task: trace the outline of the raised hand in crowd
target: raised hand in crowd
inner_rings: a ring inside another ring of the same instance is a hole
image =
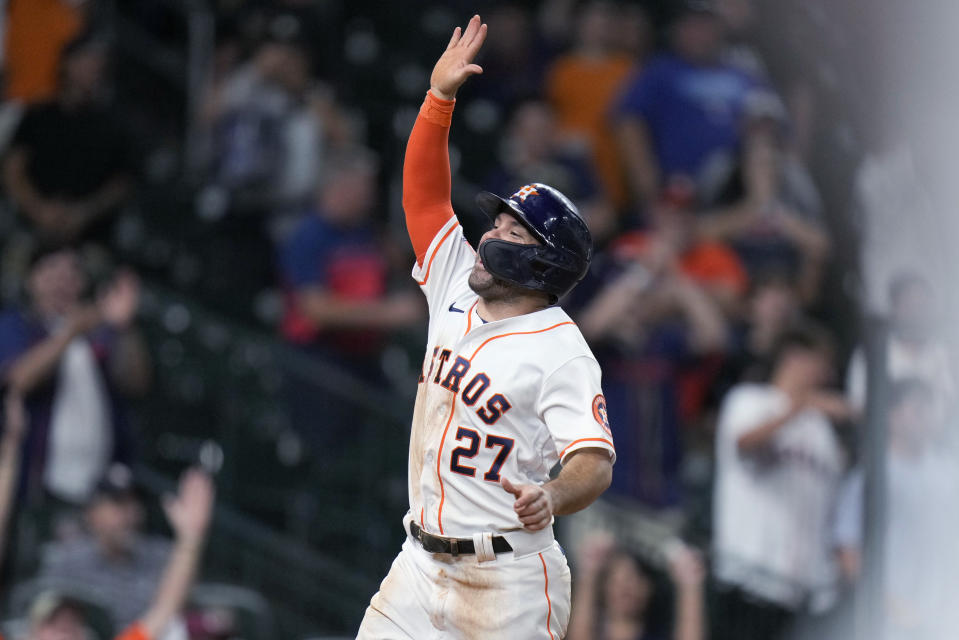
[[[666,555],[669,567],[669,571],[676,593],[673,640],[702,640],[705,636],[704,584],[706,576],[705,566],[699,553],[681,542],[677,541],[668,547]]]
[[[189,469],[181,477],[177,494],[164,499],[164,510],[175,535],[175,543],[152,605],[139,624],[147,638],[157,638],[181,609],[186,599],[199,563],[213,511],[215,495],[212,479],[204,472],[197,469]]]
[[[19,474],[21,442],[26,432],[28,421],[22,397],[17,393],[7,392],[3,399],[3,414],[2,433],[0,433],[0,562],[4,559],[7,537],[7,526],[12,511],[17,478]]]

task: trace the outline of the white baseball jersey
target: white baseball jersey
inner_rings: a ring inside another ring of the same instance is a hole
[[[741,384],[730,391],[723,403],[717,427],[717,466],[714,513],[714,571],[718,579],[789,608],[799,608],[808,597],[813,607],[830,605],[837,576],[833,555],[831,524],[844,465],[843,454],[830,422],[822,412],[812,409],[802,411],[781,428],[763,450],[748,454],[738,451],[738,437],[767,421],[785,414],[789,407],[789,397],[771,385]]]
[[[417,264],[412,273],[428,299],[430,318],[427,346],[414,412],[409,456],[409,491],[412,517],[429,533],[465,538],[477,532],[495,532],[505,536],[518,556],[535,553],[552,545],[552,527],[533,533],[524,530],[513,508],[514,497],[499,485],[503,476],[515,483],[542,483],[548,481],[550,469],[578,449],[589,447],[606,449],[615,456],[600,384],[600,368],[576,325],[561,308],[556,307],[485,324],[476,312],[478,297],[467,284],[476,257],[455,217],[447,221],[434,238],[421,265]]]
[[[407,531],[413,519],[428,532],[449,537],[472,538],[479,553],[460,556],[429,553],[410,537],[371,601],[357,636],[361,640],[410,640],[502,637],[555,640],[565,636],[570,614],[570,574],[564,554],[553,539],[552,526],[536,532],[525,532],[513,508],[515,498],[499,484],[503,476],[515,483],[544,483],[552,467],[577,450],[588,446],[606,449],[615,456],[601,391],[599,366],[574,323],[558,306],[486,324],[476,313],[478,297],[467,284],[476,257],[454,216],[439,230],[413,275],[427,296],[430,313],[428,340],[414,412],[409,459],[410,511],[403,521]],[[505,536],[514,551],[493,554],[490,540],[495,535]]]

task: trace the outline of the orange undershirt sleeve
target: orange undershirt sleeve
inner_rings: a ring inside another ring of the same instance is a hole
[[[441,100],[428,92],[412,130],[407,146],[403,175],[403,204],[408,232],[416,255],[417,264],[422,265],[429,246],[436,234],[454,214],[451,203],[451,175],[448,150],[448,137],[455,101]]]

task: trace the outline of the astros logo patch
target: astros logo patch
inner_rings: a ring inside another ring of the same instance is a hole
[[[602,427],[608,435],[612,436],[611,430],[609,424],[606,402],[605,398],[602,394],[598,394],[594,399],[592,405],[592,410],[594,418]]]
[[[534,185],[530,184],[523,187],[516,192],[512,197],[517,198],[524,202],[527,197],[531,195],[539,195]]]

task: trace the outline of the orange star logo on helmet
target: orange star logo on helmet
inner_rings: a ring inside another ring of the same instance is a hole
[[[531,195],[539,195],[534,185],[526,185],[517,191],[512,197],[517,198],[524,202],[527,197]]]

